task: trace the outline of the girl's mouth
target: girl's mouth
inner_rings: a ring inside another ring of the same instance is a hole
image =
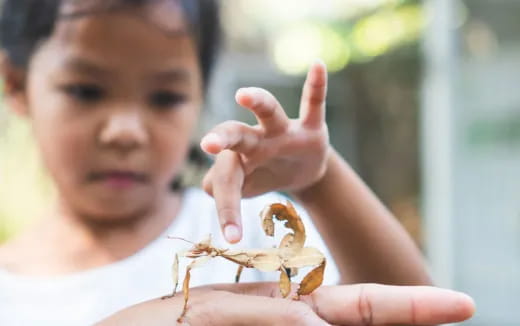
[[[102,183],[112,188],[121,189],[125,189],[141,184],[145,183],[149,180],[146,174],[128,171],[122,171],[114,170],[112,171],[107,171],[92,173],[89,178],[91,181],[98,182]]]

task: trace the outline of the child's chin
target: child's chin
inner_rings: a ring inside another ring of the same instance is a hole
[[[91,222],[101,225],[107,225],[105,226],[113,225],[115,226],[119,224],[126,225],[133,222],[149,216],[152,211],[151,205],[140,205],[140,206],[133,204],[134,205],[129,205],[124,208],[116,207],[102,207],[102,209],[90,209],[90,214],[86,214],[85,217]]]
[[[77,206],[80,214],[81,215],[94,222],[105,222],[109,223],[126,222],[144,217],[152,213],[154,209],[154,203],[153,196],[145,192],[143,193],[129,194],[129,193],[110,196],[104,196],[100,194],[93,196],[85,196]]]

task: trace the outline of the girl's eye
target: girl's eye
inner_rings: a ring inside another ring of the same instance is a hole
[[[84,102],[94,102],[99,100],[105,95],[105,91],[100,87],[94,84],[70,84],[72,85],[67,85],[63,87],[63,91],[69,96],[79,101]]]
[[[185,95],[169,91],[159,91],[152,94],[149,99],[150,103],[154,108],[163,109],[167,109],[172,108],[186,101],[188,99]]]

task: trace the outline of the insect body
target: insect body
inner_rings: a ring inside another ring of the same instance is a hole
[[[305,276],[299,286],[295,299],[299,299],[300,295],[308,295],[322,284],[326,261],[324,255],[317,249],[310,247],[304,247],[306,238],[304,225],[292,204],[288,201],[287,205],[277,203],[267,206],[260,214],[264,231],[269,236],[274,236],[274,219],[285,222],[285,226],[293,231],[284,236],[278,248],[237,250],[221,249],[213,246],[211,242],[211,236],[198,243],[194,243],[192,248],[181,255],[185,257],[194,259],[187,267],[183,285],[184,301],[184,307],[179,322],[186,314],[189,295],[189,286],[191,269],[201,266],[210,259],[219,256],[239,265],[235,279],[238,283],[243,268],[254,268],[265,272],[280,271],[280,279],[279,283],[281,295],[287,297],[291,289],[291,277],[297,274],[298,269],[307,266],[317,266]],[[170,297],[175,295],[178,284],[178,263],[179,255],[176,254],[173,266],[174,291]]]

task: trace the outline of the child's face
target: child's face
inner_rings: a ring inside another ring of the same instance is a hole
[[[140,18],[129,9],[94,15],[59,22],[53,36],[34,54],[27,72],[26,103],[28,113],[45,162],[67,207],[84,216],[93,219],[121,219],[152,213],[168,190],[168,186],[182,165],[199,112],[202,86],[195,43],[187,32],[179,35],[167,34],[155,25]]]

